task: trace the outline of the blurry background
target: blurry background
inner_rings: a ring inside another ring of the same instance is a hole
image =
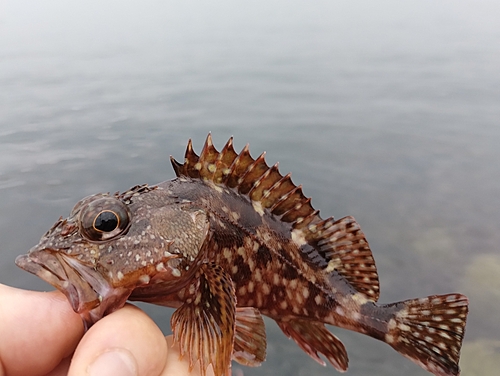
[[[175,177],[167,156],[182,159],[187,140],[191,137],[198,152],[209,130],[218,149],[234,134],[237,150],[249,141],[253,157],[266,150],[268,163],[279,161],[282,174],[290,171],[324,217],[354,215],[362,227],[372,247],[381,280],[381,303],[458,290],[470,296],[471,308],[461,362],[464,375],[496,375],[500,366],[500,111],[500,4],[496,2],[421,1],[416,3],[393,1],[250,1],[171,1],[86,1],[3,1],[0,5],[0,283],[27,289],[50,290],[49,286],[13,265],[16,255],[27,252],[60,215],[66,216],[79,198],[94,193],[129,189],[134,184],[155,183]],[[350,357],[349,375],[428,375],[424,371],[382,343],[352,332],[331,328],[344,342]],[[316,365],[268,319],[268,360],[258,369],[243,368],[245,375],[334,375],[335,369]],[[170,309],[142,305],[168,334]]]

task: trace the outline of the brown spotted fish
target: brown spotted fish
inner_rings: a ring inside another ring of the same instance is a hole
[[[142,301],[175,308],[171,321],[174,339],[193,367],[198,361],[203,375],[211,364],[216,376],[230,375],[231,358],[244,365],[255,366],[265,360],[266,342],[263,314],[274,319],[285,334],[296,342],[311,357],[323,365],[320,353],[339,371],[347,371],[348,358],[342,342],[325,328],[325,324],[346,328],[381,340],[434,375],[459,375],[458,363],[468,309],[468,299],[460,294],[437,295],[389,304],[378,304],[379,281],[372,253],[360,227],[353,217],[323,219],[288,175],[281,176],[277,164],[269,168],[263,154],[254,160],[250,155],[248,145],[239,154],[234,151],[231,138],[220,152],[215,149],[209,134],[200,156],[196,155],[189,140],[183,165],[171,158],[177,178],[154,186],[140,185],[120,194],[95,194],[78,202],[67,219],[59,219],[28,254],[16,258],[18,266],[38,276],[64,293],[75,311],[81,315],[87,328],[104,316],[122,307],[127,300]]]

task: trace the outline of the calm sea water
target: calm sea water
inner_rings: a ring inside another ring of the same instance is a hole
[[[471,309],[461,363],[464,375],[496,375],[500,366],[500,129],[500,28],[496,19],[500,9],[497,2],[468,3],[424,1],[414,5],[393,1],[304,4],[296,1],[237,3],[229,1],[164,3],[47,1],[42,3],[5,2],[0,10],[0,283],[27,289],[47,290],[52,288],[13,265],[16,255],[27,252],[60,215],[66,216],[79,198],[97,192],[124,190],[136,184],[160,182],[174,177],[167,156],[182,158],[189,137],[199,152],[209,130],[218,148],[233,134],[237,149],[249,142],[254,157],[266,149],[269,164],[279,161],[282,173],[290,171],[324,217],[354,215],[366,233],[376,260],[381,282],[381,303],[458,290],[470,295]],[[331,329],[344,341],[350,357],[349,375],[423,375],[428,374],[380,342],[345,330]],[[245,375],[333,375],[333,367],[320,367],[282,334],[273,322],[267,321],[269,341],[268,359],[261,368],[244,369]],[[168,334],[170,309],[141,305]]]

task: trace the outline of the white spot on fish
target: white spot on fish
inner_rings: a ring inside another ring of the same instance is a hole
[[[261,287],[264,294],[267,295],[269,294],[271,290],[269,285],[267,283],[263,283]]]
[[[249,281],[247,286],[248,288],[248,292],[251,293],[254,291],[254,283],[253,281]]]
[[[336,269],[338,269],[341,265],[340,260],[334,259],[333,259],[329,261],[327,267],[326,266],[325,271],[326,273],[330,273],[332,272]]]
[[[180,270],[176,268],[172,268],[171,271],[172,269],[172,275],[175,277],[180,277],[181,275],[181,274]]]
[[[394,319],[390,319],[390,321],[388,323],[388,330],[392,330],[396,328],[397,324],[396,320]]]
[[[241,286],[238,291],[238,293],[241,297],[242,296],[246,295],[247,291],[246,286]]]
[[[234,211],[233,211],[231,212],[230,213],[231,218],[234,222],[238,222],[240,218],[240,214],[238,212]]]
[[[252,205],[255,211],[261,216],[263,216],[265,214],[264,209],[261,202],[259,201],[252,201]]]
[[[398,328],[402,331],[411,331],[411,327],[409,325],[402,323],[401,322],[398,326]]]
[[[364,294],[360,293],[356,293],[351,296],[354,301],[361,305],[366,303],[368,300],[365,296]]]
[[[159,273],[160,272],[166,271],[166,269],[163,262],[160,262],[160,263],[156,265],[156,269]]]
[[[302,230],[298,229],[294,229],[293,231],[292,229],[291,236],[292,240],[296,245],[300,247],[306,244],[307,244],[307,242],[304,236],[304,234]]]
[[[260,269],[256,269],[253,276],[254,281],[258,283],[262,281],[262,277]],[[250,268],[251,270],[253,269],[251,268]]]
[[[304,287],[302,293],[304,298],[307,299],[309,296],[309,291],[308,287]]]
[[[241,256],[245,259],[246,257],[245,258],[246,254],[246,251],[244,247],[239,247],[237,250],[237,254]]]
[[[256,252],[259,250],[260,246],[260,245],[258,242],[254,242],[253,245],[253,251]]]
[[[390,334],[386,334],[385,337],[385,342],[389,344],[393,344],[395,341],[395,340],[394,336]]]
[[[228,248],[224,248],[223,251],[223,255],[226,260],[230,263],[232,260],[232,253],[230,249]]]
[[[319,295],[316,295],[315,299],[314,299],[317,305],[321,305],[323,301],[323,300],[322,296],[318,294]]]

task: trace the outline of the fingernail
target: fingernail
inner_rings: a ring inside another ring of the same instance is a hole
[[[135,359],[129,351],[124,349],[112,349],[101,354],[87,367],[87,374],[90,376],[111,376],[115,375],[132,376],[137,376],[137,364]]]

